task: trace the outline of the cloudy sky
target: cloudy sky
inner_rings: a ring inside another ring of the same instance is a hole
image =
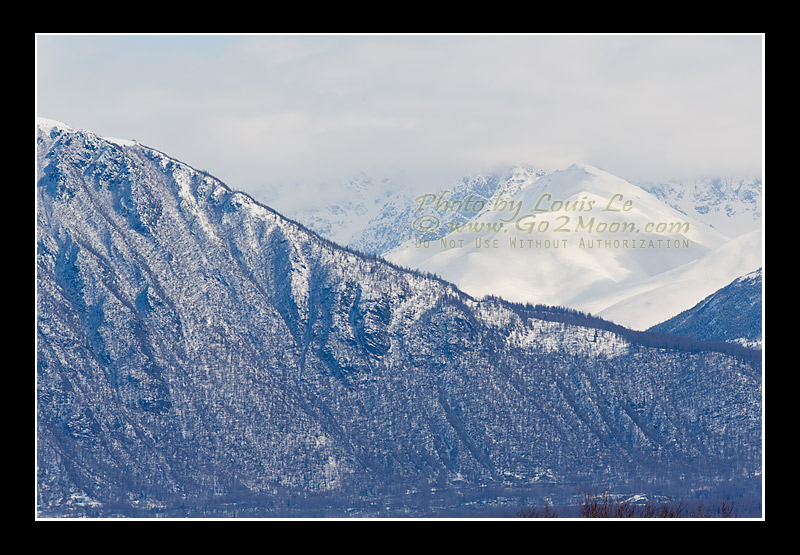
[[[334,182],[360,171],[372,176],[441,190],[459,176],[520,163],[554,170],[578,161],[596,165],[630,181],[702,176],[761,175],[763,131],[763,35],[733,35],[308,35],[160,36],[38,35],[36,41],[37,115],[103,135],[137,140],[211,173],[233,187],[262,198],[281,185]]]

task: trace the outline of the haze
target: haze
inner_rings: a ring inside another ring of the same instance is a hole
[[[107,136],[138,140],[218,177],[232,187],[263,198],[294,188],[307,194],[310,184],[336,184],[357,172],[428,190],[440,190],[462,175],[525,163],[552,171],[578,161],[595,165],[631,181],[726,175],[761,175],[763,155],[763,35],[330,35],[36,35],[36,114]]]

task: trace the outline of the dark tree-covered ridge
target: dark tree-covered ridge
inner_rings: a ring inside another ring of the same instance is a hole
[[[39,514],[53,516],[389,516],[428,515],[451,509],[501,504],[515,498],[567,500],[579,488],[597,488],[610,483],[618,490],[755,495],[761,490],[761,370],[756,361],[698,343],[694,346],[654,344],[656,336],[630,332],[594,318],[555,307],[528,307],[493,299],[475,300],[438,277],[404,269],[331,243],[210,176],[143,145],[121,146],[87,133],[55,127],[39,131],[37,201],[37,501]]]

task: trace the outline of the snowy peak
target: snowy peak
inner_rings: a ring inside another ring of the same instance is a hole
[[[515,165],[508,170],[500,180],[498,185],[487,198],[492,198],[500,191],[504,191],[508,194],[514,194],[531,186],[531,184],[541,177],[547,175],[547,171],[528,165]]]
[[[37,116],[36,119],[36,126],[38,130],[44,133],[48,133],[57,128],[68,131],[74,130],[72,128],[63,123],[58,121]]]
[[[36,120],[37,136],[42,136],[51,135],[54,131],[74,133],[79,132],[87,133],[89,132],[76,129],[62,122],[37,116]],[[104,140],[122,146],[131,146],[139,144],[136,140],[123,139],[105,136],[101,137],[97,136]]]
[[[497,295],[512,301],[558,305],[601,315],[620,324],[642,330],[656,322],[657,314],[667,317],[689,307],[721,284],[709,279],[710,274],[727,281],[760,265],[760,250],[732,242],[726,235],[662,202],[657,196],[608,172],[587,164],[574,164],[565,169],[538,176],[512,192],[500,189],[480,214],[455,227],[432,212],[425,215],[432,222],[451,226],[437,235],[418,235],[385,255],[390,260],[404,266],[422,269],[444,277],[474,296]],[[667,288],[668,273],[711,255],[719,249],[723,249],[714,259],[724,259],[725,274],[720,278],[718,270],[704,276],[705,287]],[[626,297],[638,295],[647,289],[648,303],[625,302]]]

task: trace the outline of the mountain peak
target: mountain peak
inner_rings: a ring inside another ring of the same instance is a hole
[[[37,129],[41,130],[47,133],[56,128],[68,131],[74,131],[74,129],[62,122],[55,120],[44,118],[45,117],[36,116],[36,123]]]
[[[81,130],[68,125],[60,121],[36,116],[36,122],[37,130],[45,134],[50,134],[55,130],[66,132],[84,132],[103,140],[114,143],[120,146],[130,146],[139,145],[138,141],[130,139],[124,139],[106,136],[101,136],[89,131]]]

